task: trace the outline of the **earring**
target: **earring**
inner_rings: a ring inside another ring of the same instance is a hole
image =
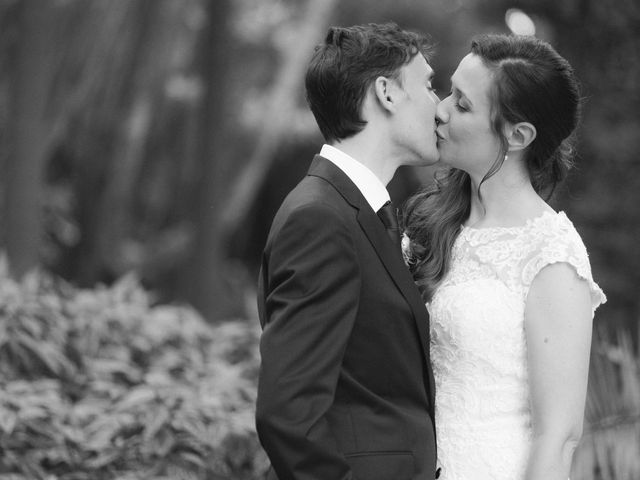
[[[503,163],[507,161],[508,159],[508,154],[505,154],[504,158]]]

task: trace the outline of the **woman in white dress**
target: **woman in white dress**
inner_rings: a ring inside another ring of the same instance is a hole
[[[567,480],[572,457],[581,435],[586,394],[593,312],[606,297],[593,281],[585,245],[564,212],[557,213],[545,202],[571,166],[569,142],[579,119],[580,96],[571,66],[548,44],[533,37],[486,35],[474,38],[470,53],[462,60],[451,78],[451,93],[438,105],[438,147],[442,162],[450,167],[434,187],[411,198],[405,208],[404,255],[423,293],[431,315],[431,356],[436,382],[436,426],[441,480]]]

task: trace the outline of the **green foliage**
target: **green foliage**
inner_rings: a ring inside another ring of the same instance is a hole
[[[149,296],[133,277],[125,277],[110,288],[80,290],[42,273],[33,273],[18,284],[8,277],[4,263],[0,267],[0,453],[0,478],[27,479],[257,479],[264,471],[267,461],[258,444],[254,426],[255,387],[258,367],[257,322],[231,321],[214,327],[207,324],[190,307],[153,306]]]

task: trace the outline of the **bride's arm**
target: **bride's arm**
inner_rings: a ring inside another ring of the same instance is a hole
[[[533,428],[533,441],[525,480],[566,480],[569,476],[573,454],[581,436],[587,388],[587,382],[592,330],[592,316],[589,287],[586,281],[578,277],[574,268],[565,263],[556,263],[543,268],[532,282],[526,303],[525,322]]]

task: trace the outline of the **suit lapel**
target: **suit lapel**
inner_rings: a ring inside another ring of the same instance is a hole
[[[358,210],[357,216],[358,222],[377,253],[387,271],[412,310],[414,318],[420,337],[425,359],[429,358],[429,332],[428,315],[422,299],[410,273],[404,262],[400,251],[391,242],[382,223],[360,192],[347,175],[331,162],[318,155],[314,158],[308,174],[320,177],[328,181],[339,191],[346,201]],[[433,378],[429,373],[429,384],[433,393]]]
[[[394,247],[376,214],[369,209],[360,209],[357,218],[361,226],[377,253],[387,271],[411,308],[422,341],[424,352],[428,354],[429,340],[428,316],[422,299],[410,273],[403,260],[401,251]]]
[[[420,338],[423,351],[423,358],[428,367],[425,371],[425,380],[429,387],[431,416],[435,419],[433,408],[435,397],[435,382],[432,370],[429,363],[430,351],[429,317],[423,301],[411,275],[403,260],[401,252],[392,243],[376,214],[372,213],[371,208],[363,209],[358,211],[358,221],[369,239],[386,269],[413,312],[413,316]]]

